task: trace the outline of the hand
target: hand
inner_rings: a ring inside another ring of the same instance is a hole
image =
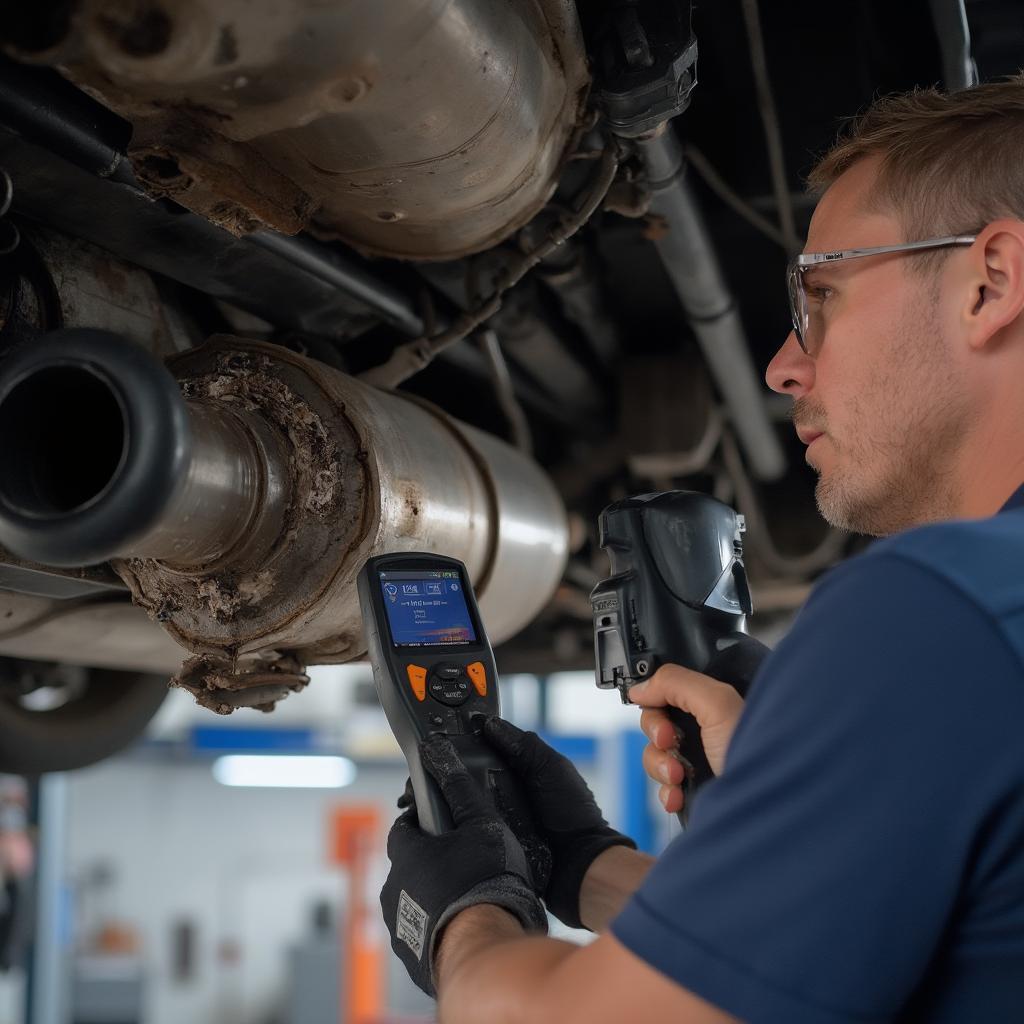
[[[716,775],[721,773],[731,737],[744,706],[744,701],[735,688],[708,676],[676,665],[664,665],[647,681],[629,688],[629,699],[645,708],[641,715],[641,728],[650,741],[643,754],[644,769],[651,778],[660,783],[659,798],[666,811],[676,813],[682,809],[685,769],[678,753],[679,737],[676,727],[662,708],[670,705],[692,714],[700,725],[700,739],[709,764]]]
[[[546,744],[534,732],[525,732],[498,717],[491,717],[483,725],[484,736],[518,778],[529,802],[535,828],[550,850],[552,857],[551,875],[543,895],[549,910],[566,925],[577,928],[583,927],[580,917],[580,890],[583,878],[594,859],[609,847],[620,845],[636,848],[635,841],[609,827],[591,791],[573,764]]]
[[[546,889],[551,874],[552,858],[550,850],[538,832],[532,819],[526,820],[512,810],[510,805],[503,800],[504,788],[504,779],[497,779],[491,794],[499,814],[511,830],[524,852],[530,871],[530,880],[533,891],[541,895]],[[407,778],[403,792],[396,801],[396,805],[400,810],[412,809],[415,814],[416,806],[415,793],[412,786],[411,778]]]
[[[437,783],[450,808],[455,830],[435,837],[420,830],[414,806],[398,817],[389,835],[387,850],[392,866],[381,894],[381,908],[392,938],[392,947],[417,985],[431,996],[435,994],[433,966],[439,937],[444,926],[461,910],[480,903],[496,905],[512,913],[528,931],[547,932],[547,920],[542,904],[530,885],[530,869],[520,844],[470,776],[448,737],[435,735],[419,748],[424,766]]]

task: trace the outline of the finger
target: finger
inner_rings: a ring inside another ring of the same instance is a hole
[[[428,738],[420,747],[421,759],[427,771],[436,781],[449,807],[456,828],[467,821],[497,817],[495,810],[468,771],[448,736],[437,734]]]
[[[712,727],[723,722],[735,720],[743,706],[743,699],[733,687],[705,675],[677,665],[664,665],[648,680],[629,689],[629,696],[631,701],[645,707],[662,707],[670,705],[693,715],[702,728]]]
[[[524,731],[497,716],[492,716],[486,720],[483,726],[484,737],[503,758],[516,776],[529,788],[535,786],[544,769],[547,758],[548,748],[536,733]]]
[[[684,766],[669,754],[656,748],[649,744],[644,750],[642,756],[642,764],[647,775],[654,781],[672,786],[682,784],[686,774]]]
[[[501,718],[494,714],[483,723],[483,735],[499,754],[503,754],[511,761],[517,761],[523,757],[528,756],[530,743],[528,738],[535,733],[528,733]]]
[[[410,809],[401,814],[394,822],[388,836],[387,843],[387,852],[390,859],[394,860],[395,844],[404,842],[407,834],[411,831],[420,832],[418,820],[415,809]]]
[[[682,787],[662,785],[659,789],[659,800],[666,811],[670,813],[677,813],[683,809],[685,799]]]
[[[488,716],[483,723],[483,732],[488,741],[500,752],[515,758],[521,753],[526,733],[511,723],[497,716]]]
[[[501,756],[531,798],[541,799],[553,789],[557,789],[576,782],[581,792],[591,793],[588,786],[570,760],[552,748],[533,731],[526,732],[499,718],[493,717],[486,721],[483,728],[484,736]]]
[[[664,750],[675,748],[681,743],[684,731],[671,721],[666,711],[660,708],[646,708],[641,712],[640,723],[641,729],[655,747]]]

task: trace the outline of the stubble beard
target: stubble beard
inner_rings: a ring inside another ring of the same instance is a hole
[[[954,518],[960,505],[960,492],[955,473],[956,457],[972,425],[968,397],[943,356],[938,320],[932,307],[915,311],[916,323],[907,318],[898,331],[890,360],[873,375],[850,404],[849,423],[865,425],[859,436],[845,437],[839,442],[830,433],[827,440],[842,464],[824,476],[820,471],[815,493],[818,510],[830,526],[870,536],[885,536],[926,523]],[[793,419],[804,419],[828,433],[823,410],[812,401],[800,408],[801,400],[794,404]],[[884,395],[890,398],[887,407],[871,410],[870,401],[881,401]]]

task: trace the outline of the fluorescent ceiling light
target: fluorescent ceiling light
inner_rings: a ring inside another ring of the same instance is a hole
[[[355,764],[347,758],[334,756],[251,755],[229,755],[218,758],[214,763],[212,770],[215,779],[222,784],[230,786],[284,788],[342,788],[352,783],[357,775]]]

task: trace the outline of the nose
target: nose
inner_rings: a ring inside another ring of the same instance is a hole
[[[798,398],[810,391],[814,384],[815,366],[814,361],[802,350],[797,340],[795,332],[791,331],[769,364],[765,374],[766,383],[775,392]]]

